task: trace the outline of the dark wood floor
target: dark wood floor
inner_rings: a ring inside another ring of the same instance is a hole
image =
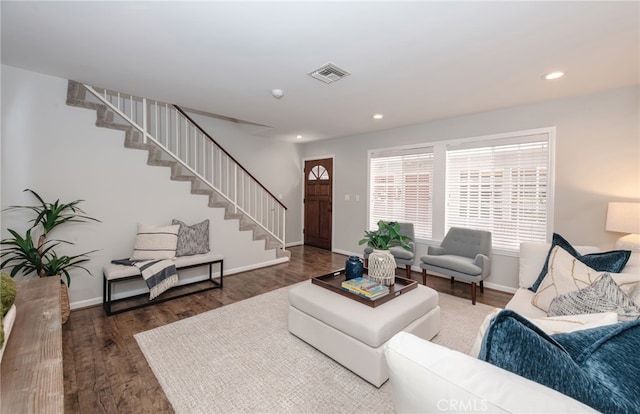
[[[101,307],[93,307],[72,311],[69,321],[63,327],[65,411],[69,413],[172,413],[172,409],[132,335],[260,294],[299,282],[344,266],[345,256],[306,246],[290,248],[292,256],[288,263],[229,276],[224,281],[224,288],[200,293],[141,309],[106,317]],[[441,292],[470,299],[470,285],[457,282],[451,285],[448,279],[428,277],[427,285]],[[478,302],[502,308],[510,299],[511,294],[485,289],[484,294],[478,294]],[[421,274],[414,272],[411,277],[421,283]],[[404,271],[398,269],[398,275],[403,277]]]

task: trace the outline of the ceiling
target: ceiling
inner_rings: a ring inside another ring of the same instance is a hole
[[[3,64],[144,96],[257,125],[252,130],[255,135],[296,142],[296,135],[303,135],[301,142],[353,135],[461,115],[596,92],[640,83],[640,2],[361,2],[268,2],[126,2],[15,2],[1,1],[1,60]],[[333,63],[351,75],[328,85],[307,75],[327,63]],[[541,80],[542,74],[555,70],[567,71],[566,77],[552,81]],[[272,96],[272,89],[282,89],[285,95],[278,100]],[[385,114],[381,120],[371,119],[374,113]]]

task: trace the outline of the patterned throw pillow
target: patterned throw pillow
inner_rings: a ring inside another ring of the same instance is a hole
[[[640,307],[640,283],[635,286],[634,290],[631,291],[629,295],[630,299],[638,306]]]
[[[604,273],[595,283],[583,289],[561,295],[552,300],[549,309],[549,316],[574,315],[588,313],[593,313],[615,311],[618,315],[618,321],[625,321],[640,319],[640,309],[620,288],[608,273]]]
[[[625,250],[619,250],[581,255],[570,243],[557,233],[554,232],[550,249],[542,269],[537,279],[529,289],[534,292],[538,290],[540,285],[548,272],[549,259],[554,248],[558,245],[578,260],[596,271],[605,272],[617,273],[621,272],[627,263],[631,255],[631,251]]]
[[[190,226],[177,219],[173,219],[172,224],[181,226],[178,233],[176,256],[178,257],[185,256],[208,253],[210,251],[209,242],[209,220],[207,219],[199,223]]]
[[[584,288],[590,285],[598,279],[602,273],[594,270],[580,261],[558,245],[552,249],[548,262],[548,271],[546,275],[532,299],[532,304],[543,311],[548,312],[550,304],[556,296]]]
[[[134,252],[129,260],[146,260],[169,259],[175,258],[177,245],[178,233],[180,226],[176,225],[160,227],[156,227],[143,224],[138,224],[138,232],[134,244]]]
[[[560,295],[586,288],[599,279],[601,275],[606,273],[597,271],[588,266],[565,250],[559,246],[555,246],[549,256],[549,264],[547,274],[540,285],[532,300],[533,305],[547,312],[549,311],[549,306],[554,298]],[[611,277],[624,294],[629,295],[638,286],[640,279],[638,274],[630,272],[631,273],[610,273]]]

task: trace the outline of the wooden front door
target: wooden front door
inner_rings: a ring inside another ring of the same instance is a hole
[[[333,171],[332,167],[333,159],[326,159],[305,161],[305,166],[304,170],[305,178],[304,212],[304,244],[321,248],[331,250],[332,228],[332,193]]]

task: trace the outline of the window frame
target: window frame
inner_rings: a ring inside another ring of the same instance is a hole
[[[368,227],[371,220],[371,163],[372,155],[383,153],[396,153],[401,154],[406,152],[429,148],[433,154],[433,187],[431,191],[432,199],[432,234],[431,239],[416,238],[416,243],[431,245],[438,245],[446,233],[445,223],[446,215],[446,195],[447,169],[446,160],[448,148],[464,145],[474,145],[484,143],[488,146],[499,141],[523,139],[533,135],[546,135],[548,145],[547,164],[546,225],[546,243],[550,240],[553,233],[555,194],[555,180],[556,126],[487,135],[434,141],[428,141],[423,143],[374,149],[368,150],[367,165],[367,213],[366,222]],[[492,248],[493,253],[508,256],[518,257],[518,249]]]

